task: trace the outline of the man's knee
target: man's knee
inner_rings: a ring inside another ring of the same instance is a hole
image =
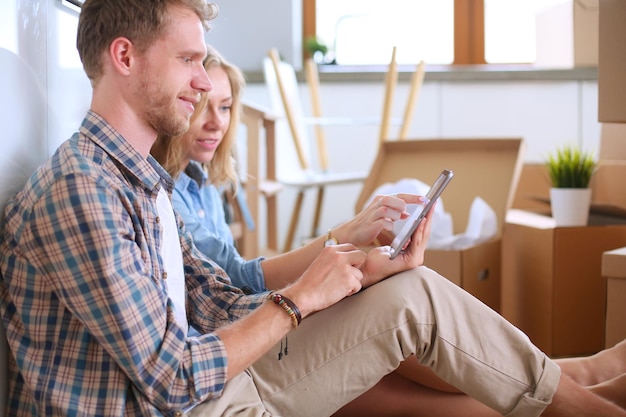
[[[449,291],[447,288],[454,285],[448,280],[429,268],[422,266],[396,274],[381,282],[371,287],[372,292],[378,293],[375,295],[385,302],[392,302],[396,301],[402,305],[406,305],[406,301],[425,297],[430,298],[431,294],[441,291]]]
[[[374,285],[361,294],[367,298],[367,303],[375,306],[378,314],[388,314],[395,315],[402,312],[419,313],[420,317],[431,316],[434,300],[437,296],[450,282],[435,272],[425,267],[420,267],[404,271]]]

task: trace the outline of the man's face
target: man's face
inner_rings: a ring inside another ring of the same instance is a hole
[[[198,17],[190,10],[180,7],[171,7],[171,20],[165,33],[143,54],[138,57],[139,68],[137,81],[134,85],[133,93],[138,100],[145,120],[157,133],[172,136],[184,133],[189,128],[189,121],[201,93],[211,90],[211,84],[202,64],[206,51],[203,26]]]

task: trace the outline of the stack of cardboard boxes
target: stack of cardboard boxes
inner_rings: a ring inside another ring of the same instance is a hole
[[[626,207],[626,188],[623,183],[626,178],[626,71],[626,50],[623,45],[626,38],[626,26],[623,21],[626,17],[626,3],[622,0],[602,0],[600,9],[598,82],[599,88],[599,121],[604,123],[603,128],[606,133],[602,138],[601,157],[610,160],[610,169],[605,170],[606,178],[599,176],[597,188],[601,198],[615,202],[622,207]],[[626,337],[626,255],[626,247],[604,253],[602,261],[602,272],[607,281],[606,347],[611,346]]]
[[[554,357],[592,354],[602,349],[609,340],[609,331],[624,323],[624,318],[612,318],[620,309],[610,305],[617,302],[626,303],[626,293],[615,281],[607,285],[603,256],[604,252],[626,245],[626,189],[622,186],[626,176],[626,160],[613,160],[626,151],[626,125],[603,125],[598,169],[592,180],[592,206],[588,227],[557,227],[550,216],[549,195],[550,184],[546,167],[542,164],[525,165],[512,209],[508,214],[503,240],[502,314],[526,333],[545,352]],[[612,282],[620,279],[619,268],[613,267],[610,271]],[[626,267],[620,276],[626,285]],[[622,331],[621,341],[626,334]]]
[[[626,237],[626,97],[626,49],[622,47],[626,37],[626,3],[622,0],[602,0],[599,11],[599,53],[598,70],[599,100],[599,121],[603,123],[599,156],[599,166],[592,180],[592,206],[589,225],[584,227],[555,227],[554,222],[549,216],[549,183],[546,168],[540,164],[524,166],[513,207],[524,210],[512,210],[508,213],[503,240],[502,314],[528,334],[537,345],[553,357],[591,354],[626,337],[626,309]]]

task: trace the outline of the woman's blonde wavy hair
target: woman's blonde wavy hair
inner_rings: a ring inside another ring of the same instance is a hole
[[[204,169],[208,171],[210,182],[214,185],[231,185],[236,188],[238,183],[237,172],[235,165],[236,159],[236,141],[237,129],[241,116],[242,107],[241,99],[245,85],[245,79],[241,70],[227,61],[213,48],[209,46],[207,57],[204,62],[204,67],[207,71],[211,68],[220,67],[225,71],[229,79],[232,91],[232,101],[230,125],[210,164],[203,164]],[[185,134],[172,137],[160,134],[150,152],[173,178],[177,178],[182,170],[181,166],[184,153],[181,139]],[[205,111],[210,98],[210,92],[203,95],[191,117],[191,124]]]

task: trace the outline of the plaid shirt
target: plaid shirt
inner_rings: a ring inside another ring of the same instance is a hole
[[[195,404],[220,395],[225,383],[227,360],[223,342],[211,331],[246,314],[263,302],[264,294],[247,296],[231,285],[224,271],[197,251],[178,219],[185,269],[189,323],[205,334],[196,338],[187,338],[187,331],[176,324],[159,250],[162,232],[155,203],[159,188],[164,185],[171,192],[172,180],[151,156],[146,160],[97,114],[89,111],[78,132],[60,147],[51,159],[35,172],[26,185],[8,204],[0,250],[0,307],[12,356],[9,361],[9,415],[108,416],[178,415]]]

